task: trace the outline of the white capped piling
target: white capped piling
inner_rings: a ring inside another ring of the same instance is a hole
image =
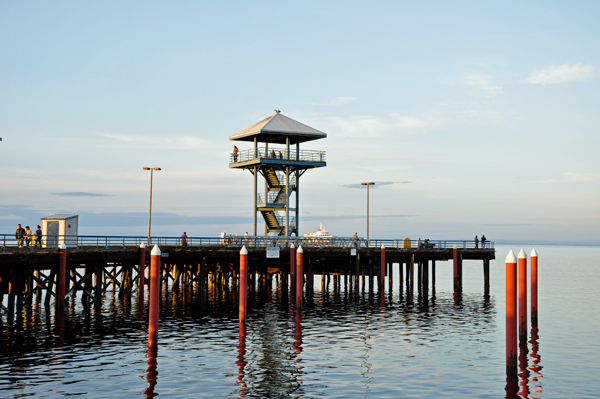
[[[512,249],[505,259],[506,269],[506,358],[507,376],[514,378],[517,374],[517,314],[517,262]]]
[[[527,269],[527,257],[522,248],[518,256],[518,308],[518,329],[521,342],[527,342]]]
[[[532,327],[538,327],[538,256],[536,251],[533,248],[530,254],[531,262],[531,300],[531,321]]]
[[[302,307],[303,295],[303,279],[304,275],[303,270],[303,250],[301,245],[296,252],[297,257],[296,264],[296,306],[299,311]]]
[[[239,286],[239,321],[241,324],[246,322],[247,312],[247,303],[248,281],[248,251],[244,245],[240,251],[240,263]]]
[[[157,344],[158,322],[159,316],[160,292],[160,282],[161,260],[161,251],[158,245],[155,245],[151,252],[150,277],[149,302],[149,339],[148,343],[149,347],[155,347]]]

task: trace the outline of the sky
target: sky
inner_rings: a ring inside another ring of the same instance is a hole
[[[301,149],[326,151],[327,167],[307,171],[301,180],[300,233],[315,232],[320,223],[335,236],[366,235],[366,188],[360,182],[376,182],[370,189],[370,238],[470,239],[485,234],[489,241],[600,243],[600,111],[600,1],[434,1],[420,2],[398,1],[213,2],[203,1],[53,2],[0,0],[0,234],[14,234],[17,224],[36,226],[43,215],[79,214],[79,235],[147,235],[150,175],[143,167],[162,167],[153,176],[152,236],[212,237],[252,231],[253,179],[250,172],[228,168],[233,144],[228,137],[273,114],[273,110],[328,134],[327,138],[303,144]],[[251,147],[241,142],[240,151]]]

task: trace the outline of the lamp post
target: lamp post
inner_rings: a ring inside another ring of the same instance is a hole
[[[150,193],[149,210],[148,229],[148,236],[147,241],[148,239],[148,245],[150,246],[151,225],[151,219],[152,199],[152,193],[153,175],[153,171],[155,170],[159,171],[162,169],[158,167],[149,168],[151,167],[143,167],[143,170],[150,170],[151,172]]]
[[[365,183],[361,183],[361,185],[367,186],[367,249],[369,246],[369,186],[376,184],[373,182],[363,182]]]

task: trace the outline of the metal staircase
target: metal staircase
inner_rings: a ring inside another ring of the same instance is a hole
[[[274,166],[261,168],[260,171],[267,183],[268,189],[266,199],[258,193],[257,198],[257,206],[263,217],[267,228],[267,233],[275,233],[279,235],[285,235],[285,213],[282,217],[277,211],[281,209],[285,210],[286,204],[286,180],[285,171],[276,165]],[[289,177],[290,184],[288,191],[290,196],[296,190],[295,176],[291,175]],[[295,224],[295,218],[290,217],[290,230],[289,235],[296,231]]]

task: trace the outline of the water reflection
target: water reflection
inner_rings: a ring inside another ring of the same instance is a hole
[[[374,394],[380,371],[377,363],[378,349],[373,334],[396,344],[388,346],[390,352],[435,348],[438,334],[457,337],[456,345],[461,346],[465,335],[496,330],[494,299],[485,302],[480,295],[464,295],[460,304],[455,303],[452,292],[443,292],[430,297],[423,292],[417,298],[406,288],[392,295],[382,290],[372,290],[374,278],[333,276],[321,283],[318,278],[302,312],[298,313],[291,303],[289,279],[254,276],[247,325],[238,325],[238,283],[231,279],[225,287],[213,282],[204,290],[196,284],[163,284],[160,309],[161,379],[160,393],[169,394],[167,379],[175,380],[184,374],[175,358],[190,356],[194,359],[186,373],[199,379],[217,378],[230,395],[260,397],[322,396],[315,384],[304,385],[307,377],[315,379],[315,363],[315,345],[323,345],[329,356],[317,360],[334,370],[344,361],[333,361],[338,354],[334,351],[353,353],[356,370],[354,377],[365,395]],[[95,306],[86,306],[76,297],[67,298],[64,314],[56,314],[35,296],[13,323],[0,324],[2,348],[11,355],[0,360],[4,372],[19,367],[18,376],[28,375],[27,380],[18,377],[8,385],[0,386],[20,392],[24,387],[49,384],[35,373],[43,367],[58,367],[48,359],[56,359],[56,348],[63,346],[62,354],[68,353],[67,365],[85,376],[87,366],[113,368],[105,377],[104,384],[111,384],[110,378],[123,378],[147,397],[157,396],[157,351],[141,351],[140,343],[145,341],[147,309],[139,298],[108,291]],[[126,362],[123,357],[136,353],[135,371],[129,377],[118,371]],[[185,356],[173,352],[185,346]],[[334,372],[339,373],[352,366],[345,365]],[[401,336],[400,344],[410,346],[398,348],[396,339]],[[220,369],[231,367],[228,373]],[[214,396],[228,395],[222,392]],[[377,329],[373,325],[386,327]]]
[[[147,363],[148,365],[146,378],[148,383],[148,388],[144,392],[146,398],[152,398],[159,395],[155,392],[155,388],[157,384],[158,371],[157,370],[157,359],[158,345],[148,346],[148,359]]]

